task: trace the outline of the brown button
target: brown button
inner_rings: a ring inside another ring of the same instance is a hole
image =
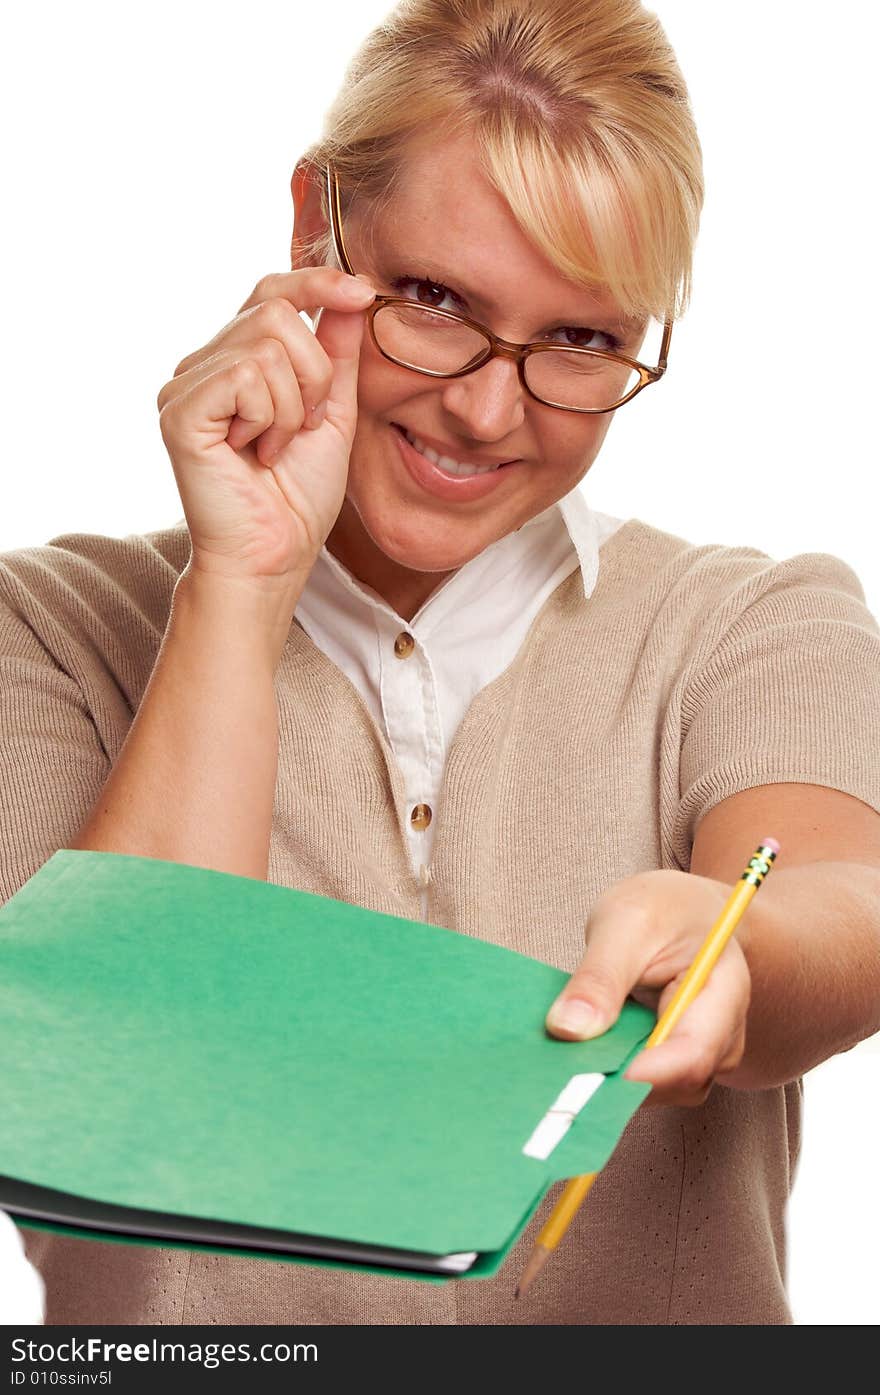
[[[421,803],[414,806],[411,816],[411,823],[414,829],[418,831],[422,831],[426,829],[431,822],[432,816],[432,811],[429,805]]]
[[[397,657],[402,659],[410,656],[414,650],[415,644],[413,636],[407,632],[401,632],[394,641],[394,652]]]

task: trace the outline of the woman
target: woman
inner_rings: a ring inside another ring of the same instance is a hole
[[[46,1282],[49,1322],[786,1322],[783,1215],[798,1143],[800,1074],[877,1029],[880,778],[871,759],[877,710],[878,633],[851,572],[834,558],[809,556],[778,563],[748,548],[697,547],[639,522],[594,515],[574,490],[595,459],[615,409],[661,376],[672,321],[685,305],[702,188],[697,140],[678,68],[655,21],[631,0],[571,4],[414,0],[368,40],[327,120],[327,134],[295,170],[293,271],[263,278],[233,321],[183,362],[159,394],[160,419],[188,526],[125,541],[90,538],[5,559],[2,580],[8,747],[17,776],[3,856],[5,898],[59,846],[141,853],[278,881],[493,939],[573,971],[547,1028],[565,1038],[602,1032],[629,993],[662,1007],[761,835],[778,837],[784,857],[675,1037],[631,1069],[655,1087],[527,1303],[514,1304],[510,1278],[442,1287],[208,1255],[28,1237]],[[509,1265],[517,1273],[546,1207]],[[322,310],[313,334],[297,312]]]

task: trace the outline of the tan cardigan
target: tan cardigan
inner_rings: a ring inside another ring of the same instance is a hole
[[[427,920],[514,948],[571,971],[582,953],[584,924],[594,899],[614,881],[650,867],[687,868],[696,824],[716,802],[746,787],[781,781],[820,783],[848,792],[880,810],[880,639],[855,575],[836,558],[814,553],[776,563],[755,549],[695,545],[631,519],[602,547],[598,586],[587,601],[576,571],[548,599],[511,666],[474,698],[450,749],[440,803]],[[790,1320],[784,1290],[784,1212],[799,1143],[801,1091],[796,1085],[756,1093],[716,1087],[701,1109],[641,1109],[552,1262],[525,1301],[513,1302],[514,1283],[554,1190],[498,1278],[436,1285],[295,1264],[67,1239],[27,1232],[29,1252],[46,1279],[50,1323],[782,1323]],[[0,559],[0,901],[13,893],[78,827],[102,786],[145,689],[167,621],[173,586],[189,555],[188,534],[181,526],[141,537],[68,536]],[[420,893],[406,855],[401,777],[390,750],[348,680],[295,624],[277,671],[280,751],[269,880],[419,919]]]

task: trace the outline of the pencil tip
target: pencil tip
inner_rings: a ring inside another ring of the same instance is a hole
[[[531,1253],[518,1283],[515,1293],[516,1298],[523,1296],[531,1286],[534,1280],[545,1264],[551,1252],[544,1244],[537,1242]]]

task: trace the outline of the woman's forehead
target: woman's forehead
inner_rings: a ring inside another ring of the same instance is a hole
[[[378,272],[425,275],[448,284],[465,297],[473,312],[508,311],[516,301],[547,314],[571,314],[573,305],[602,316],[608,323],[621,324],[621,311],[607,290],[580,285],[563,276],[518,224],[506,200],[487,179],[472,141],[464,137],[412,149],[398,170],[392,194],[373,209],[352,207],[352,240],[362,243],[362,251],[375,260]]]

